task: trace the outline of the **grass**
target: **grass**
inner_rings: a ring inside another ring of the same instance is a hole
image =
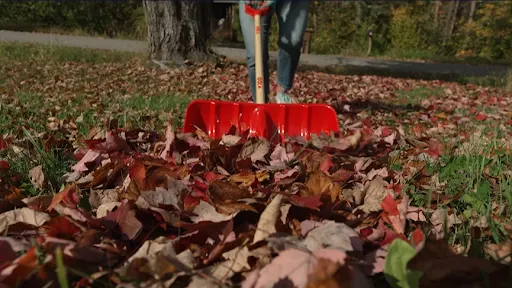
[[[61,62],[73,62],[96,63],[114,63],[123,62],[135,58],[140,58],[144,55],[140,53],[113,51],[101,51],[90,49],[74,47],[69,47],[57,45],[46,45],[28,44],[8,42],[0,42],[0,59],[6,61],[33,61],[48,62],[52,61]]]
[[[60,94],[41,93],[42,87],[35,89],[29,85],[19,90],[12,90],[11,81],[17,81],[18,77],[27,81],[34,80],[34,72],[57,63],[68,65],[84,65],[81,79],[75,81],[86,81],[88,70],[91,65],[121,64],[138,59],[142,59],[143,55],[135,53],[104,51],[68,47],[12,43],[0,43],[0,63],[6,67],[23,67],[7,70],[15,74],[0,73],[0,96],[4,97],[0,103],[0,135],[17,135],[20,140],[17,144],[19,151],[11,149],[0,151],[0,158],[10,162],[12,175],[20,175],[22,186],[26,194],[32,196],[41,193],[54,193],[59,190],[63,182],[61,177],[68,171],[73,159],[64,149],[55,148],[45,149],[45,139],[41,138],[39,133],[48,132],[59,138],[66,136],[59,132],[59,128],[72,129],[75,137],[85,137],[93,127],[105,128],[110,120],[117,119],[119,127],[134,128],[151,129],[161,132],[172,117],[175,127],[181,126],[183,119],[182,115],[192,96],[181,93],[164,92],[149,96],[136,91],[125,94],[121,89],[100,96],[86,91],[77,91],[67,98]],[[47,183],[43,190],[38,190],[30,183],[29,170],[41,164]],[[61,72],[53,71],[58,78]],[[17,62],[22,63],[17,66],[12,65]],[[105,88],[96,87],[97,91]],[[69,127],[76,125],[75,129]]]
[[[463,222],[456,231],[448,236],[452,246],[457,244],[474,249],[471,253],[484,254],[480,244],[487,241],[499,243],[506,240],[508,236],[503,227],[503,223],[510,223],[512,219],[512,158],[499,140],[490,138],[484,141],[482,137],[475,137],[473,141],[457,148],[463,149],[461,153],[452,153],[445,155],[438,161],[434,162],[427,166],[429,172],[437,177],[439,187],[433,189],[454,198],[446,203],[434,203],[445,209],[453,209]],[[412,204],[423,207],[432,199],[432,194],[436,191],[409,186],[413,200]],[[475,228],[471,223],[479,221],[482,216],[487,223],[486,227]],[[480,246],[473,247],[476,243]]]
[[[398,91],[397,95],[400,102],[404,102],[408,104],[416,105],[420,104],[422,100],[428,99],[432,97],[438,97],[444,94],[441,88],[435,88],[419,87],[408,91],[404,90]]]

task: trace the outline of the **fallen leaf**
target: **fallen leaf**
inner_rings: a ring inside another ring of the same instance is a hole
[[[238,183],[242,186],[247,188],[251,186],[256,180],[257,179],[255,174],[251,173],[240,173],[232,175],[229,177],[229,181],[233,182],[238,184]]]
[[[98,208],[99,207],[103,204],[105,204],[119,201],[119,197],[118,192],[114,189],[109,189],[99,190],[91,189],[91,192],[89,196],[89,201],[90,205],[94,208]]]
[[[36,211],[26,207],[9,211],[0,214],[0,233],[4,233],[5,230],[8,229],[8,226],[18,223],[22,223],[30,225],[37,227],[41,226],[50,220],[50,216],[46,213]]]
[[[264,138],[259,139],[250,139],[249,141],[245,142],[238,156],[238,159],[241,160],[248,158],[250,158],[252,162],[256,162],[260,161],[262,162],[266,162],[265,156],[269,153],[270,149],[270,143]]]
[[[87,151],[87,152],[80,160],[78,163],[73,166],[72,165],[72,170],[73,170],[77,172],[84,172],[89,170],[89,168],[85,165],[88,163],[95,162],[101,156],[100,152],[91,149]]]
[[[123,237],[125,237],[130,240],[132,240],[138,236],[144,225],[137,219],[134,208],[132,210],[132,205],[126,200],[124,200],[115,211],[108,212],[106,216],[100,219],[102,224],[109,229],[115,231],[119,229]]]
[[[345,252],[354,251],[363,251],[363,245],[357,232],[345,224],[343,223],[337,223],[333,221],[324,221],[321,226],[314,228],[307,232],[307,235],[303,242],[309,250],[314,252],[319,249],[326,248],[339,249]]]
[[[209,185],[208,190],[210,194],[210,197],[216,201],[236,200],[245,198],[249,198],[252,194],[246,189],[241,188],[234,184],[229,182],[224,182],[220,180],[215,180]]]
[[[168,186],[170,188],[166,189],[161,187],[156,187],[154,191],[141,191],[140,197],[147,201],[147,203],[153,207],[158,207],[161,205],[171,205],[175,207],[180,210],[181,208],[180,198],[183,192],[188,192],[188,187],[180,181],[170,179],[169,183],[173,183]]]
[[[327,193],[330,195],[333,202],[338,198],[341,193],[341,188],[338,184],[333,183],[329,176],[325,175],[325,173],[321,171],[317,170],[309,174],[308,179],[305,184],[308,188],[308,191],[312,194],[308,195],[301,195],[304,196],[319,196],[325,193]]]
[[[272,260],[272,262],[259,271],[255,270],[255,275],[248,276],[241,287],[263,288],[264,287],[275,287],[276,283],[281,280],[288,279],[294,287],[305,287],[309,279],[314,272],[319,259],[326,259],[331,261],[340,265],[344,265],[346,256],[344,252],[334,249],[321,249],[311,253],[296,249],[289,249],[280,252],[278,256]]]
[[[203,221],[210,221],[216,223],[227,221],[234,218],[237,213],[227,215],[218,213],[214,207],[208,203],[202,200],[200,200],[199,204],[194,207],[193,213],[197,215],[190,217],[193,222],[196,223]]]
[[[277,194],[267,206],[260,216],[256,230],[255,235],[254,233],[253,243],[256,243],[267,238],[270,235],[276,232],[275,226],[280,214],[281,201],[283,196],[281,194]]]
[[[42,189],[44,185],[45,179],[41,164],[29,170],[29,178],[32,184],[38,189]]]
[[[236,145],[241,139],[241,137],[240,136],[232,135],[228,135],[226,134],[222,136],[221,143],[222,144],[229,147],[232,146]]]
[[[53,209],[56,204],[61,203],[68,207],[76,207],[78,204],[79,200],[77,195],[76,194],[76,190],[77,188],[75,184],[68,184],[57,194],[53,197],[52,201],[46,210],[50,211]]]
[[[487,243],[483,248],[485,252],[495,260],[501,263],[506,264],[510,264],[512,260],[512,240],[508,239],[508,240],[498,244],[494,243]]]
[[[388,283],[390,283],[392,287],[419,287],[419,281],[422,276],[422,272],[409,269],[407,266],[409,262],[416,254],[416,250],[402,239],[395,239],[391,244],[388,250],[385,263],[384,274]]]
[[[258,213],[258,210],[257,210],[253,207],[252,206],[242,202],[228,202],[224,203],[217,203],[216,207],[218,211],[224,214],[231,214],[236,213],[242,211],[251,211],[257,213]]]
[[[271,159],[270,164],[273,166],[277,166],[284,165],[293,159],[294,153],[287,153],[286,148],[282,147],[279,143],[274,149],[275,150],[271,153],[270,158]]]
[[[14,260],[18,257],[18,252],[29,250],[32,246],[25,240],[20,240],[9,237],[0,237],[0,251],[3,251],[0,254],[0,265],[6,262],[10,262]]]
[[[317,259],[317,264],[308,281],[305,288],[337,288],[354,287],[368,288],[373,287],[372,282],[367,278],[355,267],[348,265],[342,265],[324,258]]]
[[[394,193],[392,189],[388,189],[388,183],[379,176],[365,184],[363,192],[364,196],[364,204],[356,208],[360,209],[366,213],[381,211],[381,204],[384,199],[388,193]]]
[[[166,139],[165,143],[163,144],[165,145],[163,150],[160,155],[161,158],[166,159],[167,159],[168,154],[171,150],[171,145],[173,144],[176,137],[173,126],[172,125],[172,119],[170,119],[168,124],[167,127],[165,135]]]
[[[319,210],[319,207],[323,204],[320,200],[320,196],[303,197],[296,195],[290,195],[289,199],[292,204],[296,206],[308,208],[314,210]]]

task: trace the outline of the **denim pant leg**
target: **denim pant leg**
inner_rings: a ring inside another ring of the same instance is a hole
[[[307,27],[308,13],[310,2],[310,0],[278,0],[275,7],[279,25],[278,54],[278,84],[283,88],[287,90],[291,89],[293,86],[294,77],[297,69],[300,57],[304,33]]]
[[[247,53],[247,64],[248,68],[251,92],[253,101],[256,101],[255,59],[255,33],[254,18],[245,12],[245,4],[243,0],[239,1],[239,16],[241,28]],[[261,35],[262,41],[263,66],[264,80],[265,84],[264,91],[266,104],[268,102],[269,88],[269,67],[268,63],[269,59],[268,44],[268,34],[270,29],[272,14],[273,16],[273,8],[266,15],[261,17],[261,25],[262,31]]]

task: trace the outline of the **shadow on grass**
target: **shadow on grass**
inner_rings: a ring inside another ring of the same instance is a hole
[[[369,110],[387,113],[393,113],[414,112],[423,111],[427,110],[419,105],[408,104],[404,105],[398,104],[393,104],[380,101],[366,100],[353,100],[349,101],[339,101],[331,104],[335,111],[339,114],[351,116],[355,116],[362,111],[367,111]],[[347,110],[343,107],[347,105],[350,106],[350,110]]]
[[[390,67],[374,67],[364,66],[366,67],[348,65],[338,66],[333,66],[321,67],[313,65],[307,65],[301,64],[297,70],[302,72],[315,71],[339,75],[351,75],[364,76],[368,75],[386,77],[420,80],[436,80],[466,84],[472,83],[477,85],[503,88],[507,86],[507,81],[506,77],[500,74],[489,76],[466,76],[456,73],[438,72],[434,73],[427,71],[419,71],[400,69],[393,69]],[[274,70],[277,66],[273,65]]]

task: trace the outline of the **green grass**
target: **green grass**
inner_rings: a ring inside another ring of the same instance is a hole
[[[93,107],[83,105],[91,98],[80,95],[69,101],[60,103],[60,109],[54,117],[60,120],[73,120],[78,127],[79,134],[86,135],[89,130],[96,126],[102,126],[110,119],[117,119],[122,127],[138,127],[150,129],[163,129],[172,116],[175,125],[181,126],[183,113],[192,97],[174,94],[161,94],[152,96],[133,95],[125,98],[117,97],[107,97],[99,99],[98,106],[102,106],[102,113]],[[20,132],[23,128],[41,132],[47,129],[49,113],[52,107],[46,107],[42,95],[30,92],[21,91],[14,94],[15,103],[0,104],[0,134]]]
[[[496,140],[490,139],[487,144],[477,141],[465,147],[464,154],[451,154],[443,156],[440,160],[428,166],[429,172],[438,176],[439,183],[444,186],[440,189],[445,195],[454,196],[464,192],[458,200],[454,200],[440,207],[452,207],[462,219],[462,224],[456,226],[454,233],[450,233],[450,244],[460,244],[467,248],[471,241],[471,246],[488,241],[499,243],[507,239],[507,234],[503,228],[502,223],[512,221],[512,176],[510,172],[512,168],[512,161],[511,157]],[[413,199],[413,205],[424,206],[429,202],[431,191],[409,188]],[[478,236],[473,236],[471,222],[482,216],[484,216],[489,226],[488,232]],[[483,255],[483,251],[476,251]]]
[[[43,148],[44,144],[42,139],[38,138],[31,131],[24,130],[25,136],[25,140],[17,143],[18,147],[22,149],[16,150],[11,148],[0,152],[0,158],[7,160],[10,164],[9,175],[21,177],[21,187],[24,191],[26,195],[33,196],[46,193],[57,193],[60,189],[60,187],[63,182],[61,178],[68,171],[70,166],[74,159],[62,149],[52,148],[48,151]],[[32,168],[41,165],[45,179],[44,188],[40,191],[35,188],[31,183],[29,177],[29,172]]]
[[[397,91],[397,95],[399,102],[403,102],[407,104],[416,105],[420,104],[422,100],[428,99],[432,97],[439,97],[445,94],[441,88],[418,87],[407,91],[403,90]]]
[[[90,49],[74,47],[69,47],[58,45],[50,45],[30,44],[10,42],[0,42],[0,59],[16,61],[42,61],[46,62],[50,61],[63,62],[105,63],[109,63],[124,62],[131,59],[144,56],[142,53],[126,52]]]

